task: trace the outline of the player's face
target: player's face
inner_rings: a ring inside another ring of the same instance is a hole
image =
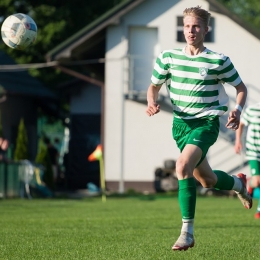
[[[197,17],[191,16],[186,16],[184,19],[184,34],[187,44],[195,47],[199,46],[203,43],[205,35],[208,31],[208,27],[205,27],[201,20]]]

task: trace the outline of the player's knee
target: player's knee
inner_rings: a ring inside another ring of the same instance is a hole
[[[187,162],[181,159],[178,159],[176,163],[176,172],[178,179],[184,179],[182,178],[192,177],[190,176],[192,172],[193,171],[189,170],[189,166]]]

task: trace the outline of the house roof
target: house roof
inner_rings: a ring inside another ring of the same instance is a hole
[[[29,75],[28,71],[19,71],[1,72],[0,70],[0,94],[23,95],[23,96],[32,97],[44,98],[57,99],[56,95],[52,91],[47,88],[39,81],[35,78]],[[16,65],[15,61],[5,53],[2,51],[0,51],[0,65]]]
[[[91,23],[86,26],[46,54],[46,61],[68,59],[72,56],[76,57],[83,53],[86,48],[91,48],[97,43],[104,39],[105,35],[104,31],[109,25],[118,24],[121,17],[132,9],[146,0],[126,0],[119,4]],[[221,13],[227,16],[256,37],[260,39],[260,32],[253,27],[224,6],[216,0],[206,0],[209,4],[209,10],[216,12]],[[91,41],[88,40],[91,39]],[[85,43],[88,42],[88,44]]]
[[[113,8],[91,23],[84,27],[79,31],[66,40],[46,54],[46,61],[57,60],[63,57],[70,57],[72,51],[73,51],[79,46],[80,46],[83,42],[85,46],[93,46],[93,37],[96,36],[94,43],[95,46],[95,41],[100,43],[100,38],[104,38],[106,33],[102,33],[109,25],[118,24],[121,17],[128,12],[138,5],[147,0],[125,0]],[[85,42],[92,37],[92,42],[90,45],[86,45]]]

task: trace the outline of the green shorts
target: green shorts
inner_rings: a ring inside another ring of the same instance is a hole
[[[249,164],[250,168],[251,176],[255,176],[260,175],[260,162],[256,160],[249,160]]]
[[[215,143],[218,137],[219,131],[219,117],[210,118],[196,119],[185,120],[177,118],[174,118],[172,132],[173,137],[177,145],[181,152],[187,144],[192,144],[198,146],[202,151],[202,155],[201,159],[198,164],[199,165],[205,158],[209,148]]]

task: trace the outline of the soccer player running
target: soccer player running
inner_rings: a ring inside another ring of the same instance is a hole
[[[159,90],[164,82],[169,91],[171,101],[173,105],[173,121],[172,134],[181,153],[176,162],[176,170],[179,188],[178,197],[182,218],[181,234],[171,249],[176,250],[186,250],[194,245],[194,222],[196,199],[196,185],[195,178],[201,183],[203,187],[221,190],[234,190],[245,208],[250,209],[252,205],[252,199],[246,188],[246,176],[241,173],[236,176],[231,176],[220,170],[212,170],[206,158],[207,150],[216,142],[219,132],[219,117],[227,111],[228,97],[221,83],[228,83],[236,89],[236,106],[230,111],[226,127],[236,131],[240,121],[240,115],[246,100],[247,89],[228,56],[211,51],[204,46],[204,38],[207,32],[210,18],[210,13],[199,6],[187,8],[183,11],[184,34],[187,45],[181,49],[172,49],[163,51],[157,58],[151,79],[151,83],[147,91],[147,107],[146,112],[150,117],[161,111],[157,101]]]
[[[242,135],[243,131],[247,126],[247,132],[245,144],[246,146],[246,159],[248,160],[250,168],[251,176],[248,180],[248,190],[252,195],[254,189],[257,196],[260,195],[260,102],[255,104],[254,104],[247,107],[242,115],[239,127],[237,131],[236,130],[235,151],[239,155],[243,147],[242,142]],[[258,198],[259,200],[255,215],[255,219],[260,219],[260,197]]]

